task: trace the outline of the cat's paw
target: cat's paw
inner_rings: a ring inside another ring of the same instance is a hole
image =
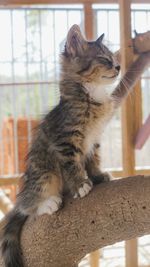
[[[102,174],[104,178],[104,182],[110,181],[113,180],[114,176],[113,178],[112,174],[106,171],[107,172],[103,172]]]
[[[37,215],[39,215],[39,216],[44,214],[48,214],[51,215],[57,211],[60,207],[62,203],[62,199],[58,196],[52,196],[50,197],[46,200],[42,202],[39,206],[37,210]]]
[[[88,178],[87,180],[83,182],[83,184],[79,187],[77,191],[74,195],[74,198],[80,197],[81,198],[85,197],[91,190],[93,186],[93,184]]]
[[[100,172],[99,174],[94,176],[94,175],[89,178],[92,180],[93,184],[99,184],[103,182],[107,182],[113,180],[113,175],[112,177],[111,173],[107,172]]]

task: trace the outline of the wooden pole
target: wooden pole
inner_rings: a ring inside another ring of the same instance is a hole
[[[86,38],[89,40],[92,40],[93,38],[93,24],[94,26],[93,19],[93,14],[92,3],[85,3],[84,6],[84,26]]]
[[[136,121],[135,114],[135,108],[138,97],[135,90],[133,90],[133,94],[129,95],[122,108],[122,145],[123,165],[124,175],[134,175],[135,169],[135,162],[134,143],[133,141],[135,137],[136,132],[135,131],[135,124],[136,126],[135,119]],[[134,56],[132,48],[131,29],[131,0],[120,0],[120,29],[122,57],[122,71],[125,72],[133,61]],[[137,250],[137,240],[135,239],[133,240],[127,241],[125,246],[126,252],[126,267],[138,267]]]
[[[54,4],[82,4],[86,3],[97,4],[101,3],[102,4],[113,4],[113,3],[117,4],[119,0],[0,0],[0,5],[3,6],[8,6],[12,7],[14,6],[31,5],[36,5],[40,4],[44,5],[49,4],[47,5]],[[145,3],[149,4],[150,2],[150,0],[132,0],[132,3],[138,4],[137,3],[141,4],[141,1],[143,5]]]
[[[90,267],[100,267],[99,261],[100,257],[100,251],[98,250],[95,251],[90,254]]]
[[[94,35],[93,30],[94,20],[93,15],[93,11],[92,4],[90,3],[85,3],[84,6],[84,26],[86,38],[89,40],[93,40]],[[98,250],[93,252],[90,255],[90,267],[99,267],[100,265],[99,266],[100,251]]]

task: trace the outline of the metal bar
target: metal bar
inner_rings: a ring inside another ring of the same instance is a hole
[[[33,82],[22,82],[6,83],[0,83],[0,87],[8,87],[8,86],[12,87],[13,85],[16,86],[23,86],[32,85],[30,86],[35,85],[40,85],[38,84],[47,85],[58,84],[59,81],[55,80],[57,81],[39,81],[35,82],[37,81]],[[150,76],[142,76],[142,79],[150,80]]]
[[[19,10],[17,11],[22,10],[33,10],[50,11],[55,11],[53,10],[62,11],[66,11],[67,9],[68,13],[70,11],[81,11],[84,9],[80,8],[73,8],[75,7],[69,8],[60,8],[58,7],[59,8],[54,7],[56,8],[50,7],[51,8],[47,7],[45,8],[41,7],[37,8],[37,6],[33,7],[31,5],[30,9],[28,6],[27,8],[23,7],[23,6],[19,8],[14,6],[13,8],[11,7],[1,7],[0,5],[0,10]],[[94,10],[99,11],[109,11],[114,12],[119,11],[119,8],[113,8],[113,9],[108,7],[108,8],[99,7],[97,8],[93,8]],[[141,9],[131,8],[131,11],[134,12],[149,12],[150,10],[150,9],[145,9],[139,8]],[[100,1],[99,4],[101,4]],[[84,5],[84,2],[83,3]]]
[[[0,83],[0,87],[4,87],[11,86],[9,87],[16,86],[20,86],[35,85],[40,85],[38,84],[47,85],[55,84],[58,82],[56,81],[57,82],[53,81],[36,81],[38,82],[34,81],[36,82],[21,82],[7,83]]]
[[[106,12],[107,16],[106,14],[107,18],[107,31],[108,41],[109,39],[109,15],[110,11],[108,9]]]
[[[67,14],[66,13],[67,19],[67,31],[69,28],[69,12],[70,11],[66,10]]]
[[[53,35],[54,49],[54,80],[55,82],[57,78],[55,77],[57,77],[57,73],[56,68],[57,62],[56,47],[56,41],[55,26],[56,15],[56,11],[57,10],[53,11]],[[56,92],[53,97],[54,101],[53,105],[54,104],[55,105],[57,101],[56,96]]]
[[[99,7],[97,8],[92,8],[96,11],[109,11],[114,12],[119,11],[119,8],[115,8],[113,9],[108,7],[108,8]],[[149,11],[150,9],[141,9],[131,8],[131,11],[134,12],[145,12],[145,13]]]
[[[21,6],[19,7],[15,6],[11,7],[10,5],[10,7],[0,6],[0,10],[19,10],[17,11],[22,10],[36,10],[47,11],[51,11],[55,10],[60,11],[73,11],[71,10],[76,11],[82,11],[82,8],[76,8],[72,5],[74,7],[70,8],[65,7],[67,8],[61,7],[63,8],[59,8],[59,5],[57,8],[52,6],[50,8],[49,6],[44,8],[45,7],[36,6],[32,7],[34,6],[27,7]]]
[[[13,28],[13,12],[11,9],[10,13],[11,19],[11,42],[12,52],[11,50],[12,56],[12,79],[13,83],[12,92],[12,103],[13,109],[14,123],[13,127],[14,133],[14,148],[15,152],[14,150],[15,158],[15,171],[17,174],[19,169],[18,166],[18,141],[17,124],[17,116],[16,101],[17,97],[16,96],[16,88],[14,84],[15,80],[14,65],[14,45]]]
[[[39,9],[38,14],[38,25],[39,29],[40,45],[40,79],[43,80],[43,73],[41,64],[43,59],[42,54],[42,41],[41,37],[42,33],[41,26],[41,12]],[[44,100],[43,87],[41,83],[39,86],[40,96],[41,96],[40,100],[41,98],[42,108],[42,114],[44,110],[44,102],[45,102]]]
[[[30,115],[30,91],[29,82],[27,85],[27,92],[26,105],[27,121],[27,134],[28,144],[30,144],[31,140],[31,122],[29,117]],[[25,38],[26,55],[26,79],[28,82],[29,78],[29,73],[28,66],[29,62],[28,45],[28,22],[27,9],[25,12],[25,36],[26,40]]]

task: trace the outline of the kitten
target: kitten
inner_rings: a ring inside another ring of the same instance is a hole
[[[13,210],[7,215],[2,244],[2,252],[5,263],[5,267],[23,267],[22,253],[19,242],[19,238],[22,227],[28,216],[34,214],[41,215],[45,213],[50,215],[57,211],[62,203],[62,195],[67,192],[72,195],[73,198],[86,196],[92,188],[93,183],[98,183],[110,180],[110,174],[101,172],[100,165],[100,138],[105,126],[114,114],[115,106],[108,89],[110,85],[112,85],[119,73],[120,67],[116,61],[114,56],[102,42],[104,35],[100,36],[96,41],[90,42],[86,41],[83,37],[78,26],[74,25],[70,30],[68,34],[65,49],[61,56],[60,102],[52,111],[48,113],[40,124],[27,158],[27,165],[26,170],[22,178],[22,187],[17,197],[16,204]]]

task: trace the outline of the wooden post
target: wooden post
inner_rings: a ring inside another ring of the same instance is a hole
[[[134,132],[134,125],[135,121],[134,114],[134,100],[133,93],[129,95],[122,108],[122,135],[123,157],[123,165],[124,173],[127,173],[127,175],[134,174],[135,163],[134,150],[133,144]],[[131,21],[130,0],[120,0],[120,22],[121,42],[122,64],[122,72],[126,72],[125,71],[133,61],[133,53],[131,45]]]
[[[98,250],[93,252],[90,254],[90,267],[100,267],[99,262],[100,255],[100,251]]]
[[[84,26],[86,37],[88,40],[92,40],[93,38],[93,24],[94,26],[93,19],[93,13],[92,4],[90,3],[85,3],[84,6]]]
[[[84,6],[84,26],[86,38],[89,40],[92,40],[94,36],[93,31],[93,24],[94,26],[93,17],[93,13],[92,4],[90,3],[85,3]],[[92,252],[90,255],[90,267],[99,267],[99,256],[100,258],[99,249],[98,251]]]
[[[94,35],[93,32],[93,24],[94,26],[93,13],[92,4],[90,3],[85,3],[84,6],[84,26],[86,38],[89,40],[93,40]],[[90,267],[97,267],[101,266],[99,264],[100,251],[98,250],[93,252],[90,255]]]
[[[128,176],[129,175],[134,175],[135,171],[135,159],[134,144],[134,140],[136,132],[137,124],[137,117],[135,117],[136,103],[138,99],[139,89],[137,93],[135,90],[129,96],[123,105],[122,110],[122,145],[123,165],[124,175]],[[131,0],[120,0],[120,25],[121,41],[122,63],[122,71],[124,72],[129,66],[132,62],[134,58],[132,47],[131,34]],[[138,267],[137,248],[137,240],[131,240],[126,242],[126,267]]]

